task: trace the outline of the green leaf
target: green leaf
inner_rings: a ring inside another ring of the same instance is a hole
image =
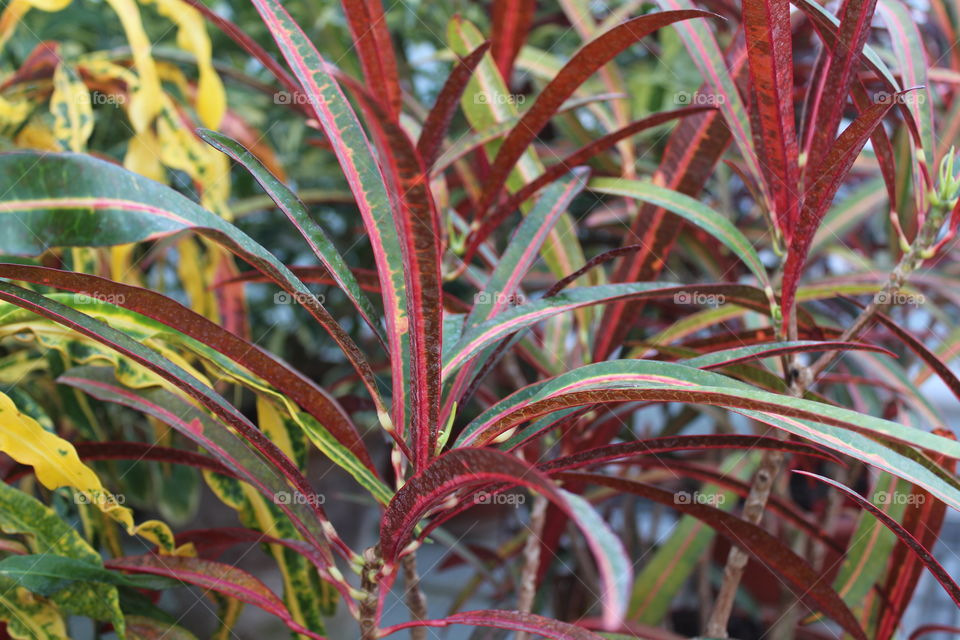
[[[0,528],[4,533],[27,536],[29,547],[35,554],[66,557],[102,568],[101,556],[80,535],[77,531],[62,520],[50,509],[31,496],[0,482]],[[52,596],[51,601],[66,611],[99,620],[111,621],[122,634],[124,622],[116,586],[85,581],[80,581],[68,585]]]

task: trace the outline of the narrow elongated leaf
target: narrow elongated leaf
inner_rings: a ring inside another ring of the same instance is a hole
[[[203,589],[216,592],[258,607],[279,618],[293,631],[318,640],[325,640],[324,636],[314,633],[295,622],[282,601],[259,580],[249,573],[227,564],[197,558],[168,556],[163,558],[152,555],[144,555],[112,559],[105,564],[108,568],[136,573],[168,577],[184,583],[197,586]]]
[[[585,500],[556,488],[552,482],[533,467],[512,456],[489,449],[457,449],[441,455],[426,469],[411,478],[397,493],[386,510],[381,524],[380,543],[385,563],[395,563],[418,522],[433,508],[443,504],[459,490],[492,483],[504,483],[529,487],[551,500],[581,527],[596,560],[603,584],[602,600],[605,623],[612,627],[622,622],[632,573],[630,564],[620,542]]]
[[[659,454],[685,450],[717,449],[776,450],[839,462],[836,458],[823,449],[801,442],[793,442],[765,436],[733,435],[690,435],[688,436],[671,436],[646,439],[634,442],[607,445],[555,459],[539,465],[540,469],[551,474],[583,467],[633,459],[638,456]],[[462,446],[469,446],[471,441],[464,441]]]
[[[741,153],[748,168],[748,173],[759,181],[763,177],[756,151],[753,146],[751,124],[734,80],[735,72],[743,61],[726,62],[707,21],[703,20],[691,20],[679,23],[675,27],[684,42],[691,58],[712,93],[716,94],[716,102],[723,113],[727,126]],[[687,10],[693,8],[693,3],[688,0],[658,0],[659,6],[665,10]],[[746,60],[747,52],[745,48],[736,50],[736,55]]]
[[[737,255],[747,266],[763,286],[770,286],[766,270],[751,243],[730,221],[695,199],[678,192],[663,188],[649,182],[616,178],[594,178],[588,185],[590,190],[601,193],[629,197],[662,207],[684,218],[717,239]]]
[[[618,54],[650,33],[667,25],[697,17],[711,17],[710,13],[692,9],[680,11],[667,11],[634,18],[615,27],[583,46],[543,90],[534,103],[524,114],[520,121],[507,136],[498,150],[483,188],[483,194],[477,208],[479,216],[483,216],[500,192],[515,164],[565,100],[571,96],[584,81]]]
[[[795,473],[814,478],[839,490],[863,508],[873,514],[877,519],[894,533],[927,567],[955,603],[960,607],[960,587],[926,548],[915,537],[896,521],[868,500],[844,485],[829,478],[801,470],[794,470]]]
[[[472,236],[464,256],[464,261],[469,262],[477,248],[495,229],[499,228],[503,221],[525,201],[546,185],[556,180],[566,172],[586,162],[613,146],[618,142],[647,129],[663,124],[669,121],[713,109],[713,107],[690,107],[682,109],[658,113],[639,120],[589,143],[546,169],[541,175],[510,196],[505,202],[496,207],[490,215],[485,218],[480,227]]]
[[[119,306],[141,314],[164,324],[216,350],[276,387],[323,424],[334,436],[369,468],[373,470],[373,463],[353,423],[333,397],[300,373],[276,359],[268,352],[199,315],[168,297],[147,289],[123,284],[95,276],[41,267],[0,263],[0,277],[58,288],[87,296],[95,300],[112,300]]]
[[[556,411],[579,406],[633,401],[676,402],[722,406],[841,453],[849,455],[924,487],[951,506],[960,507],[960,482],[917,452],[897,443],[937,452],[953,459],[960,455],[960,446],[954,441],[920,430],[827,404],[761,391],[732,378],[678,364],[654,361],[620,360],[588,365],[520,390],[490,408],[469,424],[463,431],[482,444],[522,423]]]
[[[506,336],[554,315],[586,306],[623,300],[666,298],[685,295],[695,292],[710,294],[727,295],[727,300],[732,302],[735,294],[739,298],[736,304],[744,304],[759,311],[770,310],[763,305],[764,294],[756,289],[739,285],[693,285],[681,286],[668,283],[625,283],[568,289],[551,298],[545,298],[505,310],[498,315],[465,331],[457,345],[446,351],[444,357],[443,376],[446,380],[463,364],[483,349]],[[747,292],[760,295],[749,296]]]
[[[712,369],[724,367],[751,360],[769,358],[793,353],[820,352],[839,350],[862,350],[883,353],[892,357],[897,357],[893,353],[881,347],[864,343],[833,341],[794,341],[790,342],[774,342],[716,351],[700,356],[683,360],[683,364],[699,368]]]
[[[696,502],[677,500],[676,494],[644,483],[596,474],[570,473],[560,476],[565,479],[592,483],[641,496],[669,506],[681,512],[702,519],[733,544],[753,555],[791,584],[800,597],[825,612],[854,637],[866,640],[866,636],[848,607],[832,588],[822,580],[820,574],[803,559],[788,548],[778,539],[761,528],[714,507]]]
[[[457,613],[440,620],[413,621],[393,626],[384,630],[384,637],[408,628],[423,627],[442,628],[455,625],[465,625],[527,632],[556,640],[604,640],[604,636],[598,635],[584,628],[532,614],[513,611],[484,610]]]
[[[399,230],[395,224],[390,195],[370,144],[353,110],[326,62],[302,30],[277,0],[253,0],[254,4],[307,95],[323,130],[330,142],[359,208],[375,255],[384,303],[395,385],[405,385],[402,368],[411,362],[408,315],[410,307],[406,290],[404,252]],[[393,425],[385,414],[380,420],[390,429],[403,429],[406,419],[402,400],[407,394],[394,394]]]
[[[294,495],[276,468],[268,465],[227,428],[184,400],[163,389],[133,391],[120,385],[109,370],[88,366],[72,369],[58,381],[81,390],[102,401],[115,403],[136,410],[160,420],[202,447],[233,470],[234,474],[254,487],[286,514],[297,529],[320,553],[311,555],[322,571],[333,561],[324,543],[324,535],[318,524],[315,511],[306,505],[307,500],[281,500],[279,496]],[[304,491],[304,497],[312,494]]]
[[[515,59],[526,41],[528,32],[532,25],[537,3],[533,0],[495,0],[492,4],[491,47],[491,53],[503,78],[509,83]]]
[[[396,57],[384,13],[382,0],[341,0],[356,50],[368,85],[377,87],[382,92],[382,101],[392,119],[398,120],[402,105],[402,91],[400,87]]]
[[[842,46],[834,47],[826,62],[826,69],[818,99],[812,109],[807,123],[809,144],[806,150],[807,155],[804,176],[805,191],[823,180],[822,167],[833,167],[834,163],[828,158],[840,125],[852,81],[861,64],[861,54],[870,31],[870,27],[877,0],[849,0],[840,5],[839,26],[836,41]]]
[[[654,177],[656,183],[690,196],[696,196],[703,187],[715,164],[724,153],[732,136],[721,112],[711,111],[687,118],[680,122],[670,137],[662,159]],[[643,204],[624,241],[625,244],[640,244],[643,248],[623,259],[614,271],[612,278],[614,282],[652,281],[658,278],[666,264],[666,260],[682,227],[682,220],[659,207]],[[606,307],[601,326],[594,343],[594,361],[605,360],[621,342],[631,328],[630,318],[639,317],[638,303],[614,303]],[[739,72],[739,66],[730,70],[736,76]],[[739,56],[741,68],[745,56]]]
[[[17,152],[0,155],[0,177],[14,185],[0,205],[0,216],[7,231],[0,238],[0,253],[19,255],[35,255],[50,247],[69,246],[109,246],[151,240],[185,230],[195,231],[221,244],[266,275],[303,305],[337,342],[361,377],[378,407],[382,407],[379,390],[367,360],[352,340],[306,286],[269,252],[235,227],[169,188],[127,171],[113,164],[88,156],[69,154],[39,154],[31,152]],[[18,180],[25,172],[31,172],[35,180]]]
[[[440,152],[443,139],[455,114],[463,94],[474,71],[489,48],[491,43],[483,43],[467,56],[459,60],[441,90],[433,107],[424,122],[422,131],[417,144],[417,151],[422,159],[424,165],[428,170],[432,168]]]
[[[799,189],[798,148],[795,129],[793,91],[793,55],[789,0],[745,0],[742,5],[743,24],[747,40],[750,44],[747,48],[751,80],[752,107],[758,127],[752,131],[758,155],[765,160],[761,166],[774,209],[773,213],[788,241],[798,213]]]
[[[789,318],[810,244],[829,205],[863,147],[892,105],[891,100],[874,105],[859,115],[855,121],[847,127],[829,150],[825,157],[818,162],[815,181],[810,182],[805,193],[796,229],[789,247],[781,290],[781,306],[784,319]],[[844,5],[858,4],[860,0],[852,0]]]
[[[378,339],[380,335],[377,313],[369,299],[363,293],[354,275],[335,246],[320,226],[313,219],[300,199],[278,179],[248,150],[238,142],[223,134],[200,128],[197,133],[204,140],[246,168],[295,226],[342,290],[352,302]]]

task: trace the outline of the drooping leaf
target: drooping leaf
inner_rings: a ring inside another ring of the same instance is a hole
[[[645,483],[597,474],[570,473],[560,476],[566,479],[593,483],[638,495],[672,507],[679,511],[702,519],[728,540],[753,555],[791,584],[801,598],[827,613],[855,638],[866,640],[866,636],[848,607],[832,588],[821,580],[818,572],[775,537],[759,527],[714,507],[694,501],[677,500],[676,494]]]
[[[0,175],[15,185],[0,205],[0,218],[8,232],[0,236],[0,253],[33,256],[51,247],[66,246],[109,246],[151,240],[185,230],[193,230],[223,245],[269,277],[304,306],[331,335],[357,370],[376,403],[382,403],[377,385],[367,360],[352,340],[306,286],[269,252],[222,218],[207,211],[171,189],[106,162],[89,156],[14,152],[0,156]],[[28,181],[16,180],[28,170],[36,178]]]
[[[534,468],[512,456],[490,449],[455,449],[440,456],[428,467],[413,477],[398,491],[385,512],[380,529],[380,543],[384,562],[395,564],[419,520],[433,508],[443,504],[459,490],[492,483],[506,483],[528,487],[544,495],[560,508],[581,528],[596,559],[603,584],[601,597],[605,624],[616,626],[623,618],[632,572],[621,543],[585,500],[556,488],[552,482]]]

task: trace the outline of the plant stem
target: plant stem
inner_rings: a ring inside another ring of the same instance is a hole
[[[428,617],[426,598],[420,586],[420,579],[417,570],[415,553],[411,553],[403,558],[402,562],[405,584],[405,601],[413,619],[425,621]],[[426,640],[428,631],[427,627],[415,627],[410,629],[410,640]]]
[[[530,613],[533,607],[536,591],[536,583],[540,562],[541,539],[547,512],[548,500],[537,493],[532,504],[529,531],[523,551],[524,561],[517,607],[521,613]],[[517,633],[516,640],[527,640],[528,634],[522,631]]]
[[[370,547],[363,552],[364,563],[361,574],[361,589],[365,595],[359,602],[359,621],[361,633],[361,640],[377,640],[379,636],[377,616],[379,581],[382,564],[378,547]]]

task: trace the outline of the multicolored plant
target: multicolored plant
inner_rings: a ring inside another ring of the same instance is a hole
[[[322,638],[338,605],[352,614],[363,640],[405,632],[420,640],[433,628],[466,624],[564,640],[750,635],[745,623],[784,637],[893,638],[925,567],[960,606],[960,587],[932,554],[947,508],[960,509],[959,443],[922,385],[934,375],[960,400],[960,380],[948,365],[957,352],[954,238],[960,219],[960,178],[953,171],[958,57],[952,49],[957,18],[940,0],[920,23],[899,0],[845,0],[836,14],[811,0],[709,3],[726,21],[683,0],[660,0],[657,11],[629,1],[600,11],[590,3],[492,0],[488,39],[470,19],[451,14],[443,52],[452,69],[426,109],[377,0],[342,1],[359,75],[330,62],[278,0],[252,0],[287,65],[202,0],[144,1],[172,20],[199,73],[195,87],[173,63],[163,67],[180,100],[166,94],[131,0],[109,0],[130,40],[129,64],[93,54],[70,61],[48,46],[20,66],[2,85],[25,93],[0,109],[15,146],[45,136],[44,151],[86,152],[93,114],[80,94],[122,95],[134,136],[103,154],[14,151],[0,154],[0,255],[0,427],[6,483],[0,484],[0,615],[11,638],[67,638],[69,616],[85,616],[122,638],[194,637],[157,599],[164,590],[192,584],[220,604],[217,638],[230,637],[243,604],[259,606],[300,638]],[[318,147],[334,157],[351,195],[346,219],[362,248],[341,247],[292,189],[261,139],[234,140],[203,17],[257,62]],[[311,250],[308,267],[279,259],[232,219],[226,189],[228,160],[238,182],[251,176]],[[309,334],[328,354],[322,363],[258,346],[244,288],[267,287],[276,305],[300,307],[322,329]],[[308,473],[314,447],[365,495],[361,501],[379,522],[374,545],[344,531],[328,500],[335,483]],[[425,545],[444,545],[447,565],[468,564],[476,573],[447,615],[431,616],[416,562]],[[224,550],[261,544],[276,562],[285,588],[280,598],[259,577],[222,559]],[[184,530],[200,490],[196,472],[243,525]],[[500,545],[451,534],[465,520],[490,517],[515,527]],[[12,0],[0,20],[4,40],[29,8],[57,12],[70,2]],[[152,476],[160,507],[124,503],[142,474]],[[199,203],[168,183],[168,170],[183,171],[200,190]],[[405,600],[410,621],[388,624],[383,609],[393,594]],[[681,614],[691,591],[704,615],[693,624]],[[661,505],[680,516],[666,535],[657,527]],[[692,63],[704,83],[693,87],[681,74]],[[492,608],[466,611],[463,602],[483,598]],[[555,37],[556,55],[536,46]]]

